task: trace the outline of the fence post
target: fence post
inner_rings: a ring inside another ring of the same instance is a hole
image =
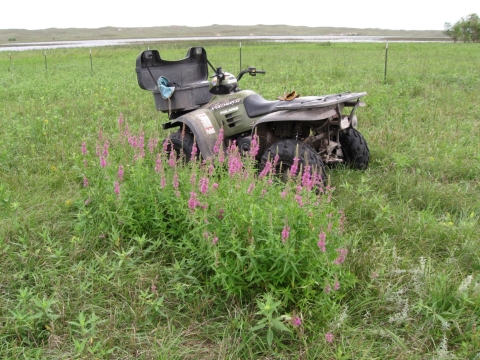
[[[89,52],[90,54],[90,58],[91,70],[93,74],[93,66],[92,53],[91,48]]]
[[[387,76],[387,72],[388,56],[388,41],[386,42],[385,57],[385,65],[384,78],[384,82],[386,82]]]

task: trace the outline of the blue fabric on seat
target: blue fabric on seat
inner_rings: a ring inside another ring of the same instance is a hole
[[[173,94],[175,90],[175,87],[171,85],[166,77],[162,76],[160,76],[157,82],[159,89],[161,94],[164,99],[169,99]]]

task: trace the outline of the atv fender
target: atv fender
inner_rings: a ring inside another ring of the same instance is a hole
[[[204,160],[205,159],[212,158],[214,155],[213,149],[219,133],[220,129],[215,121],[212,122],[204,112],[199,112],[195,111],[181,116],[169,122],[162,124],[163,129],[167,129],[186,126],[190,129],[194,136],[194,140]]]
[[[286,110],[274,112],[262,117],[256,121],[253,127],[253,131],[259,125],[265,123],[273,122],[294,121],[317,121],[339,116],[339,114],[336,106],[332,104],[332,106],[320,108],[312,108],[292,111]]]

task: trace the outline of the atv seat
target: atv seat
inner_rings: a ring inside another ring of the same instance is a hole
[[[243,102],[248,116],[252,118],[260,116],[276,111],[275,108],[279,103],[279,100],[270,101],[265,99],[258,94],[254,94],[249,96],[245,98]]]
[[[288,101],[284,100],[272,100],[274,101],[267,100],[257,94],[249,96],[245,98],[243,102],[247,113],[250,118],[257,117],[281,110],[283,110],[276,107],[283,104],[301,103],[305,101],[305,99],[310,99],[310,97],[306,98],[296,98]]]
[[[167,111],[188,110],[196,108],[206,103],[210,100],[211,96],[209,92],[208,71],[208,63],[206,51],[203,47],[193,47],[188,50],[185,58],[180,60],[172,61],[162,59],[157,50],[150,50],[144,51],[137,57],[136,64],[136,69],[138,84],[142,89],[152,91],[158,111]],[[157,82],[160,77],[164,77],[175,86],[175,90],[169,101],[161,97]]]

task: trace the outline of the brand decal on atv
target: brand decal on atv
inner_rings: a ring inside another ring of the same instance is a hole
[[[217,110],[233,105],[241,103],[242,99],[243,98],[235,98],[237,99],[232,99],[220,101],[210,105],[209,108],[211,110]]]
[[[235,112],[236,111],[238,111],[238,107],[239,106],[235,107],[221,111],[220,114],[223,115],[224,115]]]
[[[204,113],[199,113],[201,114],[197,114],[197,117],[201,122],[204,127],[207,134],[214,134],[216,133],[214,128],[210,120],[206,114]]]

